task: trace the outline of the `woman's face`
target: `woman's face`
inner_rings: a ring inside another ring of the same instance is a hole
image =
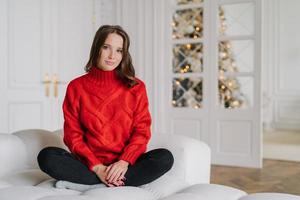
[[[120,63],[122,59],[123,49],[123,38],[119,35],[115,33],[110,33],[112,34],[109,34],[100,50],[100,56],[98,60],[97,67],[105,71],[110,71],[115,69]]]

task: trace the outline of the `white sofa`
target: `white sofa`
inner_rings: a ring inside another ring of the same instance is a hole
[[[138,187],[127,187],[129,186],[110,188],[105,187],[93,189],[82,192],[65,189],[58,189],[53,186],[54,180],[39,170],[36,159],[38,152],[43,148],[47,146],[56,146],[66,148],[62,142],[62,135],[61,131],[50,132],[45,130],[24,130],[11,134],[0,134],[0,200],[103,200],[154,200],[158,199],[165,200],[247,200],[299,200],[300,198],[294,195],[265,193],[248,195],[243,191],[233,188],[225,186],[213,184],[209,184],[210,174],[210,149],[205,143],[189,138],[181,136],[161,134],[154,134],[149,145],[149,149],[161,147],[167,148],[173,153],[175,160],[173,168],[163,176],[152,183]]]

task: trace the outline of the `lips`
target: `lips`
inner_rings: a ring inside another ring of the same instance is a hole
[[[108,65],[113,65],[115,63],[111,61],[106,61],[104,62]]]

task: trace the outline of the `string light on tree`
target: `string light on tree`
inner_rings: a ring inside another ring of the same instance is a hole
[[[187,44],[186,47],[189,51],[190,50],[192,45],[191,44]]]

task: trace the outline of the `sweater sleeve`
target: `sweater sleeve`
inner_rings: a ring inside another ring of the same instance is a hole
[[[127,145],[124,149],[123,152],[119,158],[119,160],[124,160],[128,162],[132,165],[134,164],[138,157],[146,151],[147,147],[147,145],[151,136],[151,132],[150,128],[151,124],[151,118],[148,107],[149,105],[146,90],[144,83],[141,83],[141,90],[137,91],[138,96],[139,94],[136,108],[134,112],[133,129],[133,133],[132,131],[131,136]]]
[[[91,171],[94,166],[102,163],[93,153],[86,144],[84,140],[84,131],[80,122],[80,118],[79,113],[80,108],[79,95],[75,91],[75,86],[70,83],[68,86],[65,98],[63,103],[64,123],[64,142],[71,152],[80,158],[80,160],[84,162],[88,167]]]

